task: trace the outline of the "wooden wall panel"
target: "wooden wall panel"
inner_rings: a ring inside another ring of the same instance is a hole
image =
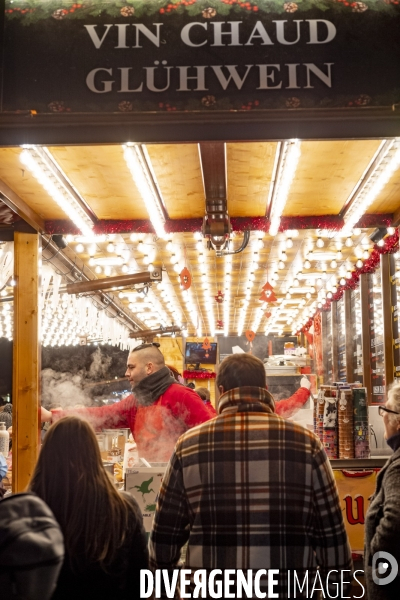
[[[39,387],[40,383],[39,322],[39,275],[38,271],[39,257],[39,233],[31,234],[15,232],[14,241],[14,270],[16,285],[14,289],[14,332],[13,357],[13,492],[20,492],[25,489],[32,474],[38,456],[40,431],[39,426],[39,410],[40,404]]]

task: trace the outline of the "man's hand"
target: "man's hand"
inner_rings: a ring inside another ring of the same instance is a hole
[[[41,422],[47,422],[52,420],[52,415],[51,411],[46,410],[44,407],[41,407]]]
[[[300,387],[306,388],[306,389],[310,390],[311,386],[311,382],[305,377],[302,377],[300,384]]]

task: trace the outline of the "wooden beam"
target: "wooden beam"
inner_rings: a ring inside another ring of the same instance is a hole
[[[40,402],[39,398],[40,364],[39,341],[39,253],[40,234],[15,232],[14,239],[14,276],[16,280],[16,285],[14,289],[14,331],[13,354],[13,405],[14,409],[13,422],[13,492],[20,492],[25,489],[33,472],[37,458],[39,446],[39,412]]]
[[[354,347],[353,342],[353,332],[351,320],[351,290],[344,290],[344,301],[345,333],[345,342],[346,372],[346,378],[347,382],[352,383],[354,382],[353,355],[353,351]]]
[[[383,313],[384,362],[385,383],[386,389],[394,382],[394,365],[393,342],[392,320],[391,299],[390,263],[390,254],[381,254],[380,260],[381,270],[382,303]]]
[[[99,113],[58,113],[33,115],[30,111],[19,114],[0,114],[0,146],[12,146],[30,144],[53,145],[123,143],[133,139],[137,143],[177,143],[199,141],[261,141],[297,138],[306,140],[323,139],[366,139],[395,137],[399,134],[400,122],[400,110],[393,111],[391,106],[386,107],[332,108],[317,109],[313,108],[255,110],[251,111],[230,111],[210,110],[191,112],[165,112]]]
[[[371,337],[370,333],[369,310],[368,285],[368,274],[360,274],[360,290],[361,312],[361,331],[362,329],[361,337],[362,349],[363,371],[363,384],[367,391],[368,404],[371,404],[372,400],[371,362]]]
[[[333,382],[339,381],[338,380],[338,325],[337,312],[338,308],[337,305],[337,301],[331,303],[331,316],[332,338],[332,378]],[[331,384],[332,382],[326,382]]]
[[[0,199],[15,213],[30,225],[35,231],[44,232],[45,230],[45,222],[32,208],[27,205],[25,201],[16,194],[4,181],[0,180]]]
[[[204,187],[206,201],[219,200],[227,200],[227,194],[226,167],[225,144],[220,142],[218,143],[203,143],[199,144]]]

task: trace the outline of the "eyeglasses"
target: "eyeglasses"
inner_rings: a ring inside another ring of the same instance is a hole
[[[138,346],[137,346],[131,350],[131,353],[139,351],[143,349],[149,348],[153,347],[160,348],[160,343],[154,342],[150,343],[145,343]]]
[[[389,409],[384,406],[379,406],[378,411],[379,415],[382,416],[383,416],[385,412],[388,413],[399,415],[400,415],[400,413]]]

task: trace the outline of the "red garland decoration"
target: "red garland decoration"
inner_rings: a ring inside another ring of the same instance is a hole
[[[337,292],[317,311],[297,333],[308,331],[312,324],[315,316],[319,311],[319,310],[326,311],[330,310],[331,303],[339,300],[343,297],[344,291],[350,289],[355,289],[358,285],[361,274],[370,273],[374,272],[377,268],[380,262],[380,255],[391,254],[395,253],[399,251],[399,232],[397,227],[395,233],[391,236],[387,237],[383,246],[379,246],[376,244],[368,259],[364,261],[363,266],[355,269],[352,273],[350,278],[346,281],[345,285],[339,287]]]
[[[282,217],[279,230],[280,232],[290,229],[325,229],[338,232],[344,225],[344,221],[336,215],[324,216]],[[155,233],[149,220],[141,220],[98,220],[94,225],[93,230],[95,234],[117,234],[134,232],[139,233]],[[247,230],[268,232],[270,223],[266,217],[232,217],[231,222],[233,231],[239,232]],[[202,218],[194,219],[167,219],[165,225],[165,233],[175,233],[184,232],[193,233],[202,229]],[[79,231],[70,220],[46,220],[45,225],[45,232],[51,234],[65,234],[80,235]],[[389,214],[364,215],[356,226],[365,228],[390,226],[393,215]]]
[[[216,377],[216,373],[214,372],[202,371],[197,371],[195,370],[191,371],[186,369],[183,373],[183,377],[186,379],[215,379]]]

